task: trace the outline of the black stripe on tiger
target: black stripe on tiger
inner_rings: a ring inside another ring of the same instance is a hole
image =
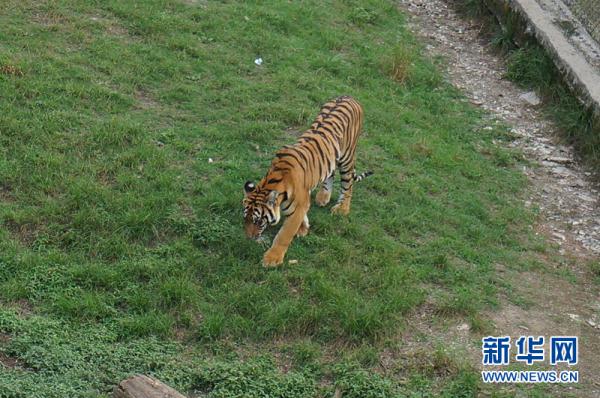
[[[374,174],[372,171],[368,171],[358,175],[354,176],[354,181],[358,182]]]

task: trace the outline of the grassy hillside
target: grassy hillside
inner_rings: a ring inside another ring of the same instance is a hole
[[[135,372],[151,373],[184,391],[197,391],[215,397],[252,396],[330,396],[336,385],[349,397],[475,395],[477,377],[442,347],[435,358],[455,363],[447,373],[407,364],[400,357],[384,375],[378,366],[381,353],[403,345],[399,337],[411,316],[427,309],[437,319],[459,319],[481,328],[480,309],[494,304],[501,284],[494,271],[497,263],[521,267],[529,215],[516,200],[525,181],[513,167],[519,155],[499,149],[492,141],[507,139],[503,129],[487,123],[442,77],[404,26],[404,19],[391,1],[225,2],[181,1],[6,1],[0,17],[0,358],[13,365],[0,367],[0,397],[105,397],[119,380]],[[375,171],[375,175],[357,185],[350,217],[333,217],[327,209],[311,208],[311,234],[294,241],[286,257],[299,263],[268,271],[259,265],[265,248],[243,237],[241,200],[244,180],[262,177],[275,150],[308,126],[324,101],[340,94],[354,95],[365,107],[366,126],[358,151],[358,169]]]

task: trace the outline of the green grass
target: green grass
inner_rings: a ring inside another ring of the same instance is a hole
[[[474,396],[478,386],[468,368],[441,377],[416,369],[404,381],[375,373],[378,355],[395,340],[409,318],[427,301],[439,319],[458,318],[480,323],[479,310],[495,305],[500,283],[493,269],[498,262],[518,267],[527,248],[527,226],[533,217],[518,202],[524,179],[515,168],[519,155],[498,148],[492,141],[510,139],[502,128],[486,129],[478,112],[442,79],[434,64],[422,56],[420,46],[404,27],[404,19],[392,1],[221,3],[197,1],[93,2],[59,1],[8,1],[0,18],[0,283],[2,351],[21,362],[23,369],[0,368],[0,397],[106,396],[118,381],[134,372],[152,373],[184,391],[202,390],[214,397],[253,396],[331,396],[336,385],[349,397],[416,395]],[[376,173],[357,187],[350,217],[333,217],[327,209],[310,209],[311,235],[294,241],[286,257],[299,263],[269,272],[259,265],[265,248],[243,238],[241,211],[243,182],[264,175],[276,148],[295,139],[289,132],[307,127],[323,102],[342,93],[356,97],[365,107],[366,125],[358,150],[358,168]],[[281,372],[276,362],[281,355],[292,357],[293,372]],[[259,68],[253,61],[258,55],[265,61]]]

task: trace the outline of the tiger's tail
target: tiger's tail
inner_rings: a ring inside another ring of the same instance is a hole
[[[373,175],[373,173],[372,171],[368,171],[361,174],[357,175],[354,176],[354,181],[357,182],[358,182],[369,176]]]

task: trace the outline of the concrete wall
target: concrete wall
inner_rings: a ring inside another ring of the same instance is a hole
[[[511,25],[515,30],[517,43],[529,40],[535,40],[547,50],[564,79],[564,80],[586,107],[590,107],[595,113],[600,118],[600,47],[589,35],[560,0],[482,0],[504,26]],[[586,45],[580,45],[563,29],[556,22],[561,22],[565,18],[573,18],[571,22],[576,29],[582,29],[578,39]]]

